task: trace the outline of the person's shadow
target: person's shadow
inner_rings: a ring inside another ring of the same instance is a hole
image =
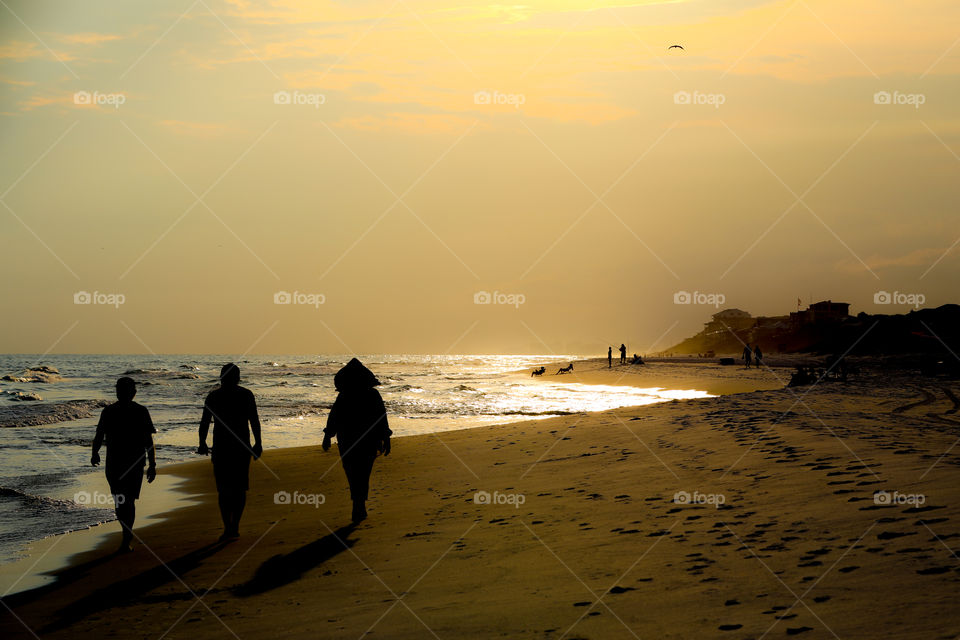
[[[87,595],[55,612],[52,616],[55,618],[40,630],[45,633],[61,630],[95,613],[101,613],[113,607],[142,598],[152,591],[168,583],[181,580],[180,576],[198,567],[208,558],[226,546],[220,543],[212,543],[154,567],[124,580],[110,584]],[[122,557],[114,554],[81,565],[68,572],[67,582],[75,582],[82,579],[90,569],[111,561],[122,561]],[[193,595],[188,591],[184,593],[165,597],[170,600],[179,599],[192,599]],[[62,586],[54,582],[53,588]]]
[[[301,578],[307,572],[353,546],[356,541],[347,538],[356,528],[356,524],[350,524],[305,545],[287,554],[278,554],[263,562],[249,581],[235,588],[234,593],[240,597],[253,596],[283,586]]]

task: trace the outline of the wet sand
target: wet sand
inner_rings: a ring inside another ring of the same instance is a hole
[[[596,385],[622,385],[646,388],[705,391],[713,396],[783,388],[789,380],[794,360],[786,358],[771,359],[767,366],[746,368],[739,361],[733,366],[720,366],[717,358],[705,359],[681,358],[652,360],[642,365],[620,365],[616,356],[613,365],[609,368],[606,358],[587,359],[573,361],[574,369],[571,373],[558,374],[558,369],[571,363],[565,361],[545,363],[546,371],[542,376],[530,376],[530,370],[516,373],[544,383],[569,382]]]
[[[959,626],[960,562],[952,550],[960,546],[960,430],[956,384],[866,373],[850,382],[756,392],[398,439],[390,457],[376,461],[368,521],[351,527],[346,483],[335,455],[314,447],[269,451],[254,468],[241,540],[221,546],[211,470],[206,460],[162,469],[186,480],[185,488],[204,500],[138,532],[142,540],[135,553],[120,557],[108,555],[120,534],[78,559],[54,586],[5,598],[0,630],[4,638],[41,637],[278,637],[763,638],[953,638]],[[274,501],[277,491],[298,495],[324,494],[324,503]],[[490,503],[474,501],[478,491],[490,493]]]

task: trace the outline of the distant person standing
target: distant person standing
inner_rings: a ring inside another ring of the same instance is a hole
[[[751,350],[749,345],[745,345],[743,352],[743,359],[747,368],[749,368],[751,363]]]
[[[608,368],[612,368],[612,346],[608,346]]]
[[[753,354],[754,353],[755,365],[758,369],[760,367],[763,355],[761,350],[759,344],[754,346]]]
[[[249,468],[251,459],[258,459],[262,454],[261,428],[254,396],[250,390],[240,386],[240,370],[235,364],[230,363],[222,367],[220,374],[220,386],[212,391],[205,400],[199,431],[199,443],[198,454],[203,455],[210,453],[206,443],[206,439],[211,419],[214,423],[212,460],[218,495],[218,499],[224,530],[221,541],[239,538],[239,523],[245,506],[246,494],[249,487]],[[250,440],[251,430],[254,438],[254,444],[251,449]]]
[[[619,348],[620,356],[620,364],[626,364],[626,355],[627,349],[624,344],[621,344]]]
[[[392,433],[389,427],[386,411],[382,398],[376,388],[380,383],[373,373],[354,357],[335,375],[334,382],[338,395],[329,413],[322,446],[324,451],[329,451],[332,437],[336,437],[342,465],[349,485],[352,502],[352,519],[356,524],[368,517],[365,506],[369,491],[369,480],[374,462],[378,454],[389,455],[391,450],[390,437]]]
[[[115,505],[116,516],[122,528],[122,536],[119,552],[132,552],[133,527],[135,519],[135,501],[139,499],[144,473],[145,459],[149,460],[146,475],[148,483],[152,483],[156,475],[155,450],[152,435],[155,431],[148,409],[133,401],[136,391],[135,381],[128,377],[121,377],[116,384],[116,393],[118,401],[104,408],[101,414],[92,446],[91,464],[97,467],[100,463],[99,449],[106,440],[107,454],[105,473]]]

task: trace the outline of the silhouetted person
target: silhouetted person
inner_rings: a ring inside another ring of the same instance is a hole
[[[745,366],[749,369],[751,362],[751,350],[749,345],[745,345],[743,352],[743,359],[745,362]]]
[[[753,352],[755,361],[755,367],[760,368],[763,355],[758,343],[754,348]]]
[[[367,517],[365,503],[368,497],[370,476],[375,459],[380,452],[386,457],[391,451],[390,438],[391,434],[384,404],[379,392],[375,389],[380,383],[371,371],[354,357],[335,376],[334,381],[338,395],[330,411],[325,429],[322,447],[324,451],[329,451],[332,437],[336,437],[341,460],[348,482],[353,503],[352,520],[358,523]]]
[[[612,368],[612,346],[608,346],[608,368]]]
[[[620,364],[626,364],[626,355],[627,349],[624,344],[621,344],[619,348],[620,356]]]
[[[106,440],[107,454],[105,472],[115,504],[115,512],[122,529],[122,538],[119,551],[132,551],[133,528],[135,517],[135,501],[139,498],[144,474],[145,458],[150,459],[146,474],[148,482],[153,482],[156,475],[155,450],[152,435],[155,431],[148,409],[133,401],[136,391],[135,381],[128,377],[121,377],[116,384],[117,401],[102,410],[92,447],[91,465],[96,466],[100,464],[99,449]]]
[[[220,373],[220,386],[209,394],[205,401],[199,431],[199,443],[198,454],[206,456],[209,452],[206,442],[210,421],[214,421],[212,460],[224,530],[221,541],[239,538],[239,523],[245,506],[246,492],[249,487],[249,469],[251,458],[258,459],[262,453],[261,428],[254,396],[251,391],[239,385],[240,372],[238,367],[232,363],[223,366]],[[252,449],[250,443],[251,430],[254,438]]]

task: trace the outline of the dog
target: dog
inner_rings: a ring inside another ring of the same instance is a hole
[[[545,372],[545,367],[539,367],[541,368],[534,369],[531,374],[531,378],[533,376],[542,376]]]
[[[572,362],[566,367],[561,367],[555,375],[558,375],[572,372],[574,367]]]

